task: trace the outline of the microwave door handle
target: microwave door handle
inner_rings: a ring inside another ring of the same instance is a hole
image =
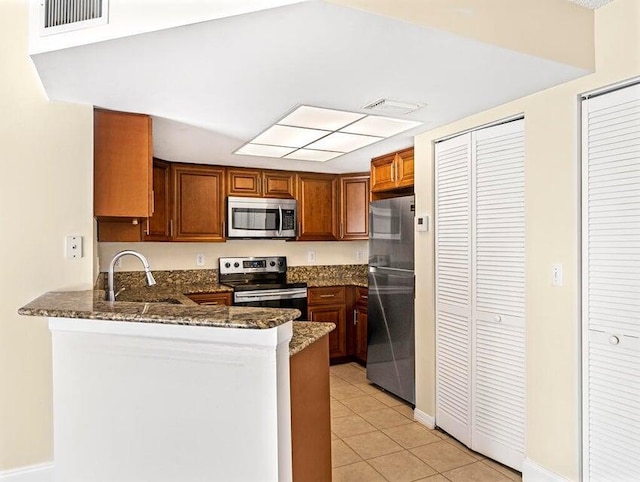
[[[283,225],[283,220],[282,209],[280,205],[278,206],[279,218],[279,222],[278,235],[282,235]]]

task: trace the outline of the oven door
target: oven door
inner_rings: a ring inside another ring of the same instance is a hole
[[[266,307],[277,308],[294,308],[301,311],[301,319],[307,319],[307,288],[292,288],[290,289],[258,290],[234,292],[234,306]]]

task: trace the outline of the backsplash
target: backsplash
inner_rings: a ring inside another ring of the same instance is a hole
[[[302,266],[289,266],[287,270],[287,280],[291,282],[310,281],[317,280],[321,281],[340,280],[360,280],[366,283],[367,273],[367,265],[352,264],[350,265],[324,265]],[[195,285],[218,285],[218,269],[196,269],[194,270],[152,270],[155,279],[158,287],[168,286]],[[121,271],[114,274],[114,280],[117,287],[129,290],[147,287],[144,271]],[[100,273],[96,282],[96,289],[105,289],[107,282],[107,273]]]

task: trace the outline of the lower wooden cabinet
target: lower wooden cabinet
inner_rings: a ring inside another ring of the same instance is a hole
[[[232,306],[232,292],[214,292],[212,293],[197,293],[187,294],[186,296],[197,303],[201,305],[221,305]]]
[[[346,304],[345,287],[341,286],[339,287],[317,287],[308,289],[308,320],[318,322],[330,322],[336,324],[336,329],[329,333],[329,351],[331,359],[347,357],[346,316],[347,308]]]
[[[355,306],[353,310],[353,317],[354,329],[352,333],[354,334],[355,340],[352,345],[354,349],[352,354],[356,360],[363,364],[366,364],[367,356],[367,339],[368,305],[368,288],[356,287],[356,293]]]

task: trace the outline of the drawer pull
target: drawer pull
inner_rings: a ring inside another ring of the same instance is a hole
[[[320,295],[320,298],[331,298],[335,297],[335,294],[324,294]]]

